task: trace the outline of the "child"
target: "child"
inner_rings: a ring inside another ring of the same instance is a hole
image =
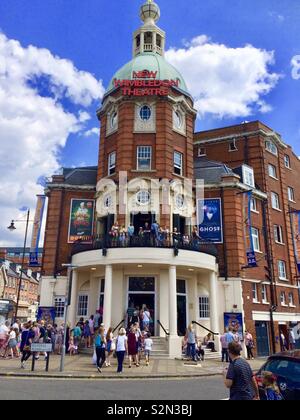
[[[69,345],[69,349],[68,349],[70,356],[72,356],[76,355],[78,348],[79,347],[75,346],[74,341],[74,337],[72,336],[70,336]]]
[[[152,334],[148,333],[147,337],[144,341],[144,349],[146,360],[146,366],[149,366],[150,359],[150,355],[152,350],[153,344],[153,340],[151,339],[151,335]]]
[[[271,372],[264,372],[263,375],[263,383],[267,400],[271,400],[276,401],[283,400],[283,398],[281,394],[277,385],[276,380],[274,376]]]

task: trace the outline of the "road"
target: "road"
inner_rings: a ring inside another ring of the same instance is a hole
[[[0,400],[57,400],[157,400],[161,401],[168,400],[178,401],[183,400],[220,400],[228,398],[228,393],[225,389],[221,377],[210,377],[206,378],[188,380],[184,379],[180,380],[112,380],[71,380],[63,379],[59,380],[39,379],[30,379],[0,378]]]

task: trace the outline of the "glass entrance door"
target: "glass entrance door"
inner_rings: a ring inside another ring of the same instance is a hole
[[[255,325],[256,329],[257,343],[257,355],[260,357],[270,356],[269,335],[268,330],[268,326],[267,322],[256,322]]]
[[[139,315],[142,310],[150,312],[150,319],[149,328],[151,335],[155,335],[156,329],[156,305],[155,282],[155,278],[151,277],[129,277],[128,300],[128,324],[135,322],[139,322],[142,330],[147,325]]]
[[[178,335],[181,336],[185,336],[187,327],[188,320],[187,319],[187,300],[186,281],[184,280],[177,280],[177,323]]]

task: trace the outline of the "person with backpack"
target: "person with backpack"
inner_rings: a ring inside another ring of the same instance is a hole
[[[283,398],[277,385],[276,380],[274,376],[271,372],[263,372],[263,384],[265,392],[266,398],[269,402],[271,400],[276,401],[283,400]]]
[[[96,362],[98,372],[102,374],[102,368],[106,360],[106,344],[105,331],[103,327],[102,327],[96,331],[95,336],[95,347],[97,359],[97,364]]]

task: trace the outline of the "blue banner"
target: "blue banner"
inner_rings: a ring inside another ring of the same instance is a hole
[[[244,340],[243,321],[243,317],[242,313],[224,313],[224,326],[227,331],[230,329],[233,333],[238,333],[240,338],[240,342]]]
[[[30,252],[29,263],[29,267],[37,267],[41,265],[39,262],[38,257],[38,252]]]
[[[197,212],[199,231],[199,235],[202,240],[214,243],[219,244],[223,243],[223,234],[222,213],[221,198],[214,198],[212,199],[198,200],[197,207]]]
[[[46,324],[50,324],[54,323],[56,315],[56,309],[53,307],[39,307],[38,310],[37,317],[37,321],[41,321],[42,320],[46,322]]]
[[[257,262],[254,246],[254,242],[252,232],[252,216],[251,207],[252,195],[252,191],[248,191],[247,193],[248,197],[248,223],[249,233],[250,243],[250,247],[247,251],[247,264],[249,268],[253,268],[258,267]]]

